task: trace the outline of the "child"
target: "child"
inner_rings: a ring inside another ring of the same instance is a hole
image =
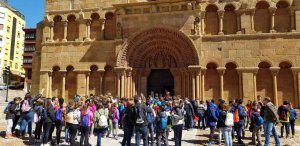
[[[253,129],[252,136],[252,142],[249,144],[253,145],[262,146],[263,144],[261,140],[261,132],[262,126],[264,122],[263,118],[261,116],[259,111],[257,110],[259,109],[253,109],[253,112],[251,118],[251,122],[250,124]]]
[[[88,109],[88,105],[86,104],[85,104],[82,109],[81,114],[80,130],[81,134],[80,141],[80,146],[88,146],[89,144],[88,140],[89,138],[90,127],[92,122],[90,121],[93,121],[93,116],[92,112]]]
[[[15,108],[16,110],[16,105],[20,103],[20,102],[19,98],[14,98],[14,101],[11,101],[7,106],[4,112],[6,113],[6,116],[7,126],[5,139],[9,139],[13,138],[12,135],[13,119],[14,121],[16,111]]]
[[[118,132],[117,134],[118,128],[118,122],[120,118],[119,115],[119,111],[117,107],[117,105],[118,104],[114,103],[112,105],[111,115],[112,125],[112,130],[113,136],[117,141],[118,137]]]
[[[156,136],[157,142],[157,146],[161,146],[161,140],[163,140],[165,145],[165,146],[169,146],[167,136],[166,137],[167,123],[168,119],[167,115],[165,111],[165,109],[162,105],[160,108],[160,110],[157,117]]]
[[[298,117],[297,118],[297,113],[295,109],[293,108],[292,103],[289,104],[290,108],[290,123],[292,134],[292,138],[294,138],[295,132],[295,121]]]

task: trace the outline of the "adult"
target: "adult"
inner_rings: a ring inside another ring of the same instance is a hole
[[[240,144],[244,145],[244,142],[242,140],[242,135],[243,127],[245,124],[245,119],[247,115],[245,108],[242,106],[243,102],[243,100],[241,99],[236,99],[236,102],[234,106],[231,110],[231,111],[234,115],[234,129],[237,134],[238,144]]]
[[[44,110],[42,114],[42,119],[44,120],[43,129],[43,142],[44,146],[46,146],[50,145],[49,140],[51,138],[48,138],[53,136],[51,134],[50,136],[50,131],[51,127],[54,123],[55,119],[55,112],[52,104],[51,103],[50,99],[45,99],[44,106]]]
[[[97,138],[97,146],[101,146],[101,142],[102,132],[103,134],[106,130],[108,126],[107,119],[108,121],[108,111],[104,109],[104,107],[102,103],[103,102],[98,101],[97,103],[96,101],[97,110],[94,115],[93,121],[95,125],[94,130],[95,134],[96,132]]]
[[[16,105],[19,104],[20,100],[18,98],[14,98],[14,100],[10,102],[7,106],[6,116],[5,118],[7,122],[7,126],[5,139],[8,139],[13,138],[12,133],[13,121],[15,117],[16,109]]]
[[[192,129],[193,127],[193,121],[194,111],[193,106],[189,101],[187,98],[185,101],[184,107],[185,113],[185,120],[186,118],[185,123],[185,129],[189,131],[189,129]]]
[[[281,127],[281,131],[280,129],[281,135],[281,137],[283,137],[284,129],[285,127],[286,133],[286,138],[290,137],[289,136],[289,132],[290,116],[289,103],[288,101],[284,101],[282,107],[281,105],[278,109],[279,121],[280,121],[282,126]]]
[[[207,105],[207,111],[206,115],[207,113],[206,119],[207,117],[207,125],[210,129],[209,144],[209,145],[213,145],[214,143],[213,141],[214,137],[214,133],[216,126],[216,122],[218,121],[218,117],[217,106],[212,102],[208,102]]]
[[[123,139],[121,144],[123,145],[121,146],[131,146],[131,138],[133,134],[134,124],[135,124],[134,117],[134,108],[133,103],[129,101],[126,107],[121,121],[123,125],[124,135]]]
[[[171,116],[174,133],[174,136],[175,146],[181,146],[182,134],[183,127],[184,121],[184,117],[182,108],[179,105],[179,101],[174,101],[172,116]]]
[[[265,145],[263,146],[268,146],[270,142],[270,139],[271,131],[273,135],[275,140],[275,144],[276,146],[280,146],[280,143],[278,135],[276,129],[275,125],[279,120],[279,119],[275,105],[272,103],[270,97],[266,97],[263,102],[265,107],[264,112],[264,116],[265,124],[264,122],[265,128]]]
[[[298,115],[296,110],[293,108],[292,103],[289,104],[290,114],[290,123],[292,134],[292,138],[294,138],[295,132],[295,122],[297,118],[298,120]]]

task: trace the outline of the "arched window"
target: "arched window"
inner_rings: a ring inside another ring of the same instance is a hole
[[[206,67],[207,67],[207,69],[205,75],[205,97],[209,99],[214,99],[216,102],[220,97],[220,79],[219,74],[217,70],[217,65],[214,63],[208,63]]]
[[[234,10],[235,10],[235,7],[232,5],[228,5],[224,7],[226,8],[225,9],[223,23],[223,28],[224,34],[236,34],[237,30],[237,16]]]
[[[53,39],[56,41],[62,41],[64,33],[64,26],[62,21],[62,17],[60,16],[55,16],[53,20],[54,21],[54,25],[53,32],[54,30]]]
[[[259,69],[256,77],[257,91],[257,95],[259,95],[263,97],[269,97],[274,101],[273,85],[273,81],[272,74],[270,69],[271,65],[267,62],[262,62],[258,64]]]
[[[69,17],[68,15],[68,19],[67,34],[67,40],[70,41],[74,41],[79,38],[79,24],[76,20],[76,17],[74,15],[70,15]]]
[[[115,38],[116,34],[116,20],[114,14],[115,13],[109,12],[108,13],[107,12],[105,16],[105,20],[104,35],[105,33],[104,38],[107,40],[111,40]]]
[[[288,32],[290,29],[290,25],[291,27],[290,22],[291,24],[290,17],[291,19],[289,12],[289,4],[285,1],[279,1],[276,6],[277,8],[275,14],[275,30],[278,32]]]
[[[225,65],[226,69],[224,75],[224,92],[223,96],[224,95],[223,99],[227,102],[229,101],[233,101],[234,99],[240,97],[241,99],[239,92],[239,76],[237,70],[236,71],[237,65],[234,63],[230,62]]]
[[[269,5],[268,3],[264,1],[261,1],[256,4],[256,9],[254,17],[254,28],[256,32],[261,33],[269,33],[270,31],[270,24],[271,26],[270,19],[270,13],[268,7],[269,9]]]
[[[205,34],[210,35],[217,35],[219,30],[219,22],[218,11],[217,13],[218,9],[215,5],[208,5],[206,8],[205,21],[204,19],[205,25]]]
[[[100,20],[100,18],[99,14],[95,13],[94,12],[91,16],[91,30],[90,34],[91,33],[90,35],[91,39],[95,40],[99,40],[101,37],[101,31],[103,31],[102,28],[102,20]]]
[[[288,62],[281,62],[279,65],[280,69],[277,76],[278,83],[277,84],[278,91],[277,95],[278,99],[278,105],[282,105],[284,101],[288,101],[294,103],[296,103],[297,100],[295,99],[294,88],[294,83],[293,74],[291,69],[292,65]]]

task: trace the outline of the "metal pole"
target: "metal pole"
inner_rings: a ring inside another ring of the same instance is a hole
[[[8,87],[9,75],[7,73],[7,79],[6,80],[7,84],[6,82],[7,86],[6,93],[6,98],[5,102],[8,102]]]

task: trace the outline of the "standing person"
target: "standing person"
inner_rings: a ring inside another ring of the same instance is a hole
[[[133,134],[134,124],[135,124],[134,117],[135,119],[134,114],[135,114],[134,109],[133,103],[129,101],[127,106],[126,107],[124,112],[123,115],[121,122],[122,122],[124,132],[124,136],[121,144],[123,145],[121,146],[131,146],[131,138]]]
[[[203,102],[204,101],[200,101],[200,103],[198,107],[197,108],[197,114],[199,118],[198,123],[198,127],[199,129],[203,129],[204,131],[205,127],[205,115],[204,117],[206,109],[206,108]],[[202,126],[200,126],[200,123],[202,123]]]
[[[155,115],[152,114],[152,111],[151,113],[147,113],[148,128],[150,135],[149,144],[152,146],[154,145],[154,130],[155,132],[154,127]],[[152,99],[148,98],[146,104],[146,105],[152,109],[153,111],[153,108],[151,106],[151,100]]]
[[[154,111],[151,108],[146,106],[142,101],[142,97],[140,96],[135,96],[134,99],[135,104],[134,108],[135,114],[135,134],[136,134],[135,138],[136,142],[136,146],[140,146],[141,136],[142,136],[144,142],[143,143],[144,146],[148,146],[148,136],[149,132],[147,126],[148,124],[146,116],[146,113],[153,112],[154,115]]]
[[[21,97],[17,97],[17,100],[20,102],[16,103],[15,113],[15,117],[13,121],[12,134],[14,136],[19,136],[20,132],[19,134],[19,130],[16,130],[15,128],[21,116],[21,105],[20,103],[22,99]]]
[[[180,108],[179,103],[178,101],[174,101],[174,107],[172,112],[172,116],[171,116],[174,133],[174,136],[175,146],[181,146],[182,134],[184,119],[183,111],[181,107]]]
[[[80,130],[81,134],[80,141],[80,146],[88,146],[89,144],[89,137],[91,122],[93,120],[93,116],[92,112],[88,109],[88,105],[86,104],[84,104],[82,109],[81,111]]]
[[[97,110],[95,103],[95,100],[93,99],[90,99],[85,102],[89,105],[89,109],[92,113],[94,116],[94,114]],[[89,136],[93,136],[94,126],[94,122],[92,121],[91,120],[92,124],[91,122],[91,127]],[[92,98],[94,96],[90,97]]]
[[[289,136],[289,120],[290,116],[289,105],[288,106],[289,102],[288,101],[284,101],[282,107],[281,105],[278,109],[279,120],[281,123],[282,124],[281,129],[281,137],[283,137],[284,129],[285,127],[286,133],[286,138],[290,137]]]
[[[52,105],[56,114],[57,110],[58,112],[59,106],[59,101],[57,97],[52,97],[51,102]],[[53,143],[54,145],[55,141],[52,141],[52,135],[56,126],[55,123],[55,122],[51,125],[50,131],[49,142],[50,140],[52,145]]]
[[[12,133],[13,121],[15,117],[16,110],[16,106],[20,101],[19,102],[18,98],[14,98],[14,100],[8,103],[8,104],[4,112],[6,115],[5,120],[6,118],[7,125],[6,130],[6,134],[5,139],[9,139],[13,138]]]
[[[75,137],[77,133],[78,127],[80,120],[80,116],[81,114],[79,108],[81,107],[80,103],[79,105],[75,106],[75,102],[74,101],[70,101],[68,105],[69,109],[68,113],[67,111],[66,119],[66,123],[69,128],[70,138],[70,146],[75,146]]]
[[[264,120],[261,116],[259,110],[258,112],[258,108],[252,108],[253,112],[250,118],[251,122],[250,120],[250,128],[252,128],[252,142],[250,143],[251,145],[262,146],[261,133],[262,126],[264,122]]]
[[[218,120],[218,115],[217,108],[215,104],[211,102],[208,102],[207,107],[207,125],[210,129],[209,144],[208,142],[209,146],[214,144],[213,140],[214,136],[214,132],[216,127],[216,123]]]
[[[56,135],[56,144],[59,145],[61,137],[61,133],[64,122],[64,119],[66,111],[64,110],[66,110],[63,106],[64,100],[63,98],[59,98],[59,106],[57,107],[57,111],[55,113],[55,119]]]
[[[43,142],[44,146],[48,146],[50,145],[49,140],[51,138],[48,138],[53,136],[51,134],[50,136],[50,131],[51,127],[53,124],[55,120],[55,113],[52,103],[51,105],[51,100],[49,99],[45,99],[44,105],[44,109],[43,113],[42,118],[44,120],[43,129]]]
[[[253,101],[249,100],[248,101],[245,107],[246,107],[247,110],[245,111],[247,111],[246,124],[245,128],[248,128],[249,125],[251,120],[252,108],[252,102]]]
[[[102,103],[98,101],[97,103],[96,101],[97,110],[94,115],[93,122],[95,124],[94,131],[96,133],[97,137],[97,146],[101,146],[101,138],[104,132],[105,132],[105,128],[106,130],[108,126],[108,111],[107,113],[104,109],[104,107]]]
[[[241,99],[236,99],[236,102],[234,107],[233,107],[231,112],[234,114],[234,129],[237,134],[238,144],[240,144],[244,145],[244,142],[242,140],[242,135],[243,127],[245,124],[245,119],[247,115],[247,114],[244,107],[242,106],[243,100]]]
[[[220,111],[218,119],[217,126],[220,130],[221,131],[223,136],[224,136],[225,146],[231,146],[233,145],[232,138],[232,128],[234,124],[233,119],[233,114],[228,111],[229,107],[224,103],[226,102],[221,102],[220,107]],[[220,141],[219,146],[221,143]]]
[[[294,138],[295,132],[295,122],[298,117],[296,110],[293,108],[292,103],[289,104],[290,114],[290,123],[292,134],[292,138]]]
[[[117,103],[113,103],[112,106],[111,114],[112,126],[112,131],[114,139],[116,139],[117,141],[118,137],[118,122],[120,118],[119,115],[119,111],[117,105]]]
[[[187,98],[184,105],[185,114],[186,118],[185,125],[186,130],[188,130],[188,131],[193,128],[193,122],[194,110],[192,105]]]
[[[275,125],[279,120],[279,119],[275,105],[271,102],[271,98],[270,97],[266,97],[263,102],[265,107],[264,112],[264,116],[265,124],[264,122],[265,128],[265,145],[263,146],[268,146],[270,142],[270,139],[271,131],[273,135],[275,140],[275,144],[276,146],[280,146],[280,142],[276,129]]]
[[[158,115],[156,119],[157,123],[155,124],[157,125],[156,128],[156,136],[157,146],[161,146],[161,142],[163,139],[165,146],[169,146],[168,141],[167,135],[166,134],[168,119],[168,117],[165,111],[165,108],[162,106],[160,106],[160,109]]]
[[[41,135],[43,124],[43,120],[41,120],[42,115],[44,108],[43,109],[44,101],[45,100],[38,100],[35,105],[34,107],[34,111],[36,114],[37,121],[34,122],[36,122],[35,133],[35,138],[36,142],[39,142],[41,139]]]

